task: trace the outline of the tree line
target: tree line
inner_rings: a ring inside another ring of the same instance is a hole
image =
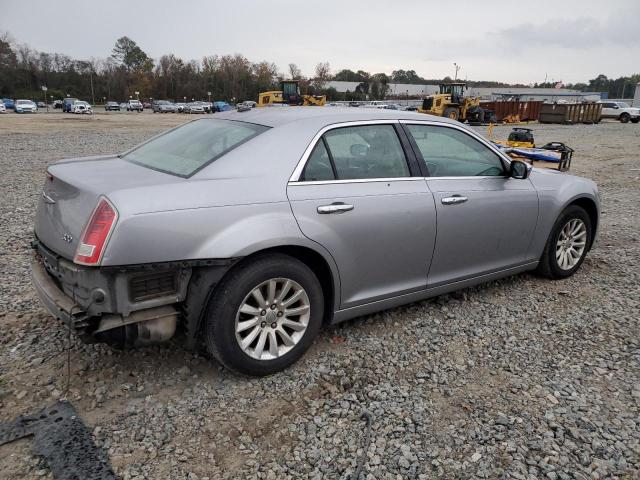
[[[277,89],[279,81],[285,78],[299,80],[302,94],[325,94],[329,100],[344,100],[385,99],[389,90],[388,83],[435,84],[452,79],[425,79],[412,70],[395,70],[390,74],[344,69],[332,75],[329,62],[318,62],[312,77],[306,78],[295,63],[289,64],[287,73],[280,72],[274,63],[268,61],[252,62],[241,54],[204,56],[200,61],[186,61],[172,54],[162,55],[156,62],[133,40],[126,36],[118,39],[109,57],[79,60],[63,54],[39,52],[24,44],[16,43],[7,33],[0,37],[0,97],[43,99],[42,87],[46,85],[48,99],[59,99],[69,96],[85,99],[95,104],[108,100],[120,101],[136,97],[135,92],[139,92],[140,99],[207,100],[211,91],[211,99],[234,102],[257,99],[259,92]],[[568,84],[564,87],[588,91],[606,92],[610,98],[631,97],[640,75],[610,79],[601,74],[587,83]],[[331,80],[358,82],[353,92],[338,92],[335,88],[326,88],[326,83]],[[514,85],[491,81],[466,81],[471,87],[522,87],[531,85]],[[553,88],[554,84],[541,83],[532,86]]]

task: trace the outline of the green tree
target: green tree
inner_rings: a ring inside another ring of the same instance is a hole
[[[129,71],[136,71],[149,72],[153,67],[153,62],[143,50],[133,40],[126,36],[123,36],[117,40],[112,52],[112,57]]]

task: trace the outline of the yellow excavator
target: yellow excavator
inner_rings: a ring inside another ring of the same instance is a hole
[[[326,96],[322,95],[300,95],[299,80],[286,80],[280,82],[280,90],[261,92],[259,95],[257,106],[263,106],[277,104],[311,106],[323,106],[326,102]]]
[[[465,91],[467,87],[465,83],[459,83],[454,82],[439,84],[439,92],[428,96],[423,101],[422,107],[418,108],[418,112],[428,114],[445,117],[462,122],[468,121],[471,124],[480,124],[484,121],[485,111],[480,106],[480,99],[475,97],[468,97],[464,95]]]

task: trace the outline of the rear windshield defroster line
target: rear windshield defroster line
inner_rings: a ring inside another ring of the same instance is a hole
[[[138,165],[165,173],[187,178],[240,145],[271,128],[261,125],[235,121],[211,119],[202,119],[187,124],[172,130],[138,147],[122,156],[123,159]]]

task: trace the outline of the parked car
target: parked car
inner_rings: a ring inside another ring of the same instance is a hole
[[[356,101],[350,101],[348,104],[349,107],[360,107],[360,103]]]
[[[63,101],[61,100],[54,100],[53,103],[53,108],[56,109],[61,109],[63,106]]]
[[[185,113],[193,114],[200,113],[205,113],[205,108],[201,103],[197,102],[190,102],[185,105],[184,110]]]
[[[121,105],[114,101],[109,101],[105,103],[105,111],[120,111],[121,109]]]
[[[127,111],[135,111],[142,112],[144,108],[142,103],[138,100],[129,100],[127,103],[127,108],[126,106]]]
[[[88,102],[79,100],[76,100],[73,105],[72,109],[72,113],[77,114],[92,114],[93,112],[92,107]]]
[[[257,106],[257,102],[253,101],[244,101],[242,102],[237,104],[238,109],[239,108],[243,107],[250,108],[254,108]]]
[[[13,99],[8,98],[4,98],[3,97],[2,102],[6,108],[7,109],[15,110],[15,103]]]
[[[632,107],[625,102],[619,101],[601,101],[602,107],[602,118],[612,118],[617,119],[623,123],[627,123],[630,121],[637,124],[640,120],[640,108]]]
[[[37,107],[40,108],[45,108],[47,107],[46,103],[42,101],[38,101],[37,103]]]
[[[37,113],[38,109],[36,103],[31,100],[22,99],[15,101],[15,113]]]
[[[417,111],[418,109],[418,107],[414,105],[409,105],[405,107],[401,110],[410,111]]]
[[[599,222],[599,195],[594,181],[534,167],[508,157],[472,129],[445,118],[398,111],[297,108],[257,109],[229,112],[185,124],[123,154],[60,161],[49,165],[35,219],[32,271],[34,284],[45,308],[74,329],[83,340],[135,346],[170,339],[179,328],[190,348],[204,347],[230,369],[252,375],[267,375],[291,365],[309,348],[322,325],[334,323],[532,269],[550,278],[566,278],[576,273],[594,242]]]
[[[65,98],[63,101],[62,108],[63,112],[67,113],[71,113],[72,111],[74,102],[78,101],[78,99],[76,98],[72,98],[68,97],[70,98]]]
[[[120,108],[120,110],[127,110],[128,104],[129,103],[123,102],[119,104]]]
[[[217,102],[213,102],[213,107],[216,112],[222,112],[229,111],[233,109],[229,103],[222,101],[215,101]]]
[[[402,110],[402,108],[397,104],[388,104],[384,106],[381,108],[392,110]]]
[[[186,106],[186,103],[178,102],[180,103],[175,103],[176,111],[179,113],[183,113]]]
[[[6,105],[2,102],[0,102],[0,113],[6,113],[7,109],[5,106]]]
[[[158,112],[159,113],[175,113],[177,109],[173,103],[166,100],[159,100],[153,102],[152,107],[154,113]]]
[[[143,108],[149,109],[152,108],[152,104],[149,102],[143,102]]]

